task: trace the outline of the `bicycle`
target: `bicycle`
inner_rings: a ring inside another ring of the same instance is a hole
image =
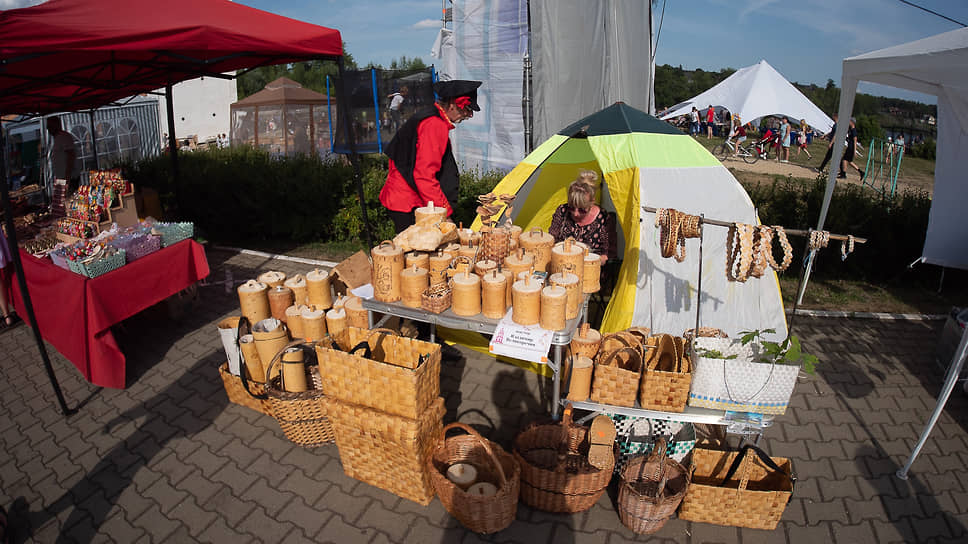
[[[722,143],[713,148],[713,154],[722,161],[729,157],[737,156],[742,158],[747,164],[754,164],[760,159],[760,151],[753,147],[749,147],[740,143],[738,146],[738,152],[732,139],[727,139]]]

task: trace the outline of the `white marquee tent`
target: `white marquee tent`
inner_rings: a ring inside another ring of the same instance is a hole
[[[741,69],[710,89],[688,100],[669,108],[662,118],[664,120],[687,114],[694,107],[704,113],[707,106],[724,107],[735,115],[739,115],[743,122],[751,122],[762,117],[772,115],[786,115],[792,123],[798,123],[802,118],[810,126],[825,133],[833,127],[833,121],[828,116],[790,83],[764,59],[758,63]]]
[[[933,197],[921,261],[942,266],[968,269],[968,243],[963,218],[968,198],[968,189],[960,162],[968,153],[968,27],[849,58],[843,60],[842,90],[839,112],[840,119],[848,118],[852,110],[858,82],[867,81],[938,96],[938,137]],[[953,389],[965,360],[968,338],[966,329],[949,369],[935,410],[905,466],[897,474],[906,480],[908,470],[927,439]],[[822,230],[836,182],[836,170],[832,167],[817,228]],[[835,165],[841,156],[847,124],[842,122],[838,127],[832,157]]]

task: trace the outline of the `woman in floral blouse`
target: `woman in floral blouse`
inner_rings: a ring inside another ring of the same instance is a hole
[[[591,251],[599,255],[603,264],[607,260],[611,243],[607,214],[594,201],[598,178],[596,171],[582,170],[575,181],[570,184],[568,191],[568,202],[559,206],[554,213],[549,231],[556,241],[562,241],[569,237],[588,245]]]

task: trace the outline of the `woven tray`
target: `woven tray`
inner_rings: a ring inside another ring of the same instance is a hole
[[[341,462],[346,475],[422,505],[428,505],[435,496],[427,464],[443,432],[442,418],[445,412],[444,400],[439,396],[419,419],[404,418],[369,408],[341,401],[331,401],[330,405]]]
[[[440,372],[441,356],[440,345],[389,334],[383,330],[370,331],[348,326],[346,336],[348,346],[356,346],[365,341],[371,352],[370,357],[366,357],[362,349],[353,353],[317,346],[317,358],[319,362],[323,389],[328,396],[347,402],[412,419],[419,418],[440,396]]]
[[[125,250],[118,250],[110,255],[93,259],[89,261],[68,261],[69,267],[71,271],[85,276],[89,278],[94,278],[121,267],[126,263]]]
[[[183,222],[179,223],[156,223],[153,228],[161,232],[162,242],[162,247],[167,247],[176,243],[194,236],[194,224],[191,222]]]

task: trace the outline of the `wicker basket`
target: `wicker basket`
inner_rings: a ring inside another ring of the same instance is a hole
[[[497,532],[509,526],[515,520],[519,493],[521,469],[514,457],[506,452],[498,445],[484,438],[472,428],[462,423],[451,423],[445,427],[433,455],[428,461],[428,469],[435,492],[448,512],[469,530],[485,534]],[[494,484],[498,492],[492,496],[483,496],[467,493],[447,478],[446,471],[454,463],[466,463],[474,466],[478,471],[478,480]],[[464,430],[467,434],[446,438],[447,431],[456,428]]]
[[[747,445],[739,452],[726,452],[698,448],[693,451],[693,467],[692,480],[679,512],[679,519],[728,526],[735,526],[769,530],[775,529],[793,493],[796,479],[792,475],[792,462],[786,458],[771,458],[755,446]]]
[[[660,438],[656,446],[649,456],[639,456],[632,459],[625,467],[622,472],[617,504],[620,518],[623,524],[637,534],[652,534],[662,528],[675,512],[687,492],[689,481],[689,474],[681,464],[667,457],[665,440]]]
[[[226,362],[219,367],[219,371],[229,401],[235,404],[246,407],[264,414],[271,415],[270,408],[265,392],[265,388],[263,383],[248,381],[243,382],[242,377],[231,374],[228,369],[228,363]]]
[[[594,367],[591,400],[598,403],[629,407],[634,406],[639,387],[639,380],[641,368],[641,353],[637,347],[624,347],[612,351],[606,356],[600,351]]]
[[[421,308],[426,311],[436,314],[443,312],[451,306],[452,302],[452,289],[448,281],[431,286],[422,293],[421,298]]]
[[[394,335],[385,329],[367,330],[348,326],[346,336],[349,346],[356,346],[349,353],[335,349],[318,346],[317,353],[324,392],[331,397],[354,404],[370,407],[385,412],[413,419],[419,418],[440,396],[440,373],[441,353],[439,345]]]
[[[683,412],[688,399],[692,377],[690,360],[684,352],[683,338],[661,335],[649,339],[649,348],[639,388],[639,401],[642,409],[670,412]],[[673,349],[674,360],[669,366],[667,358],[662,357],[663,352],[670,344]]]
[[[104,256],[99,256],[89,260],[79,261],[74,261],[68,260],[69,269],[73,272],[83,275],[89,278],[93,278],[122,267],[125,263],[125,251],[120,249],[108,255]]]
[[[593,466],[587,461],[588,445],[587,440],[588,428],[572,424],[572,409],[570,404],[565,409],[561,424],[532,425],[517,435],[514,441],[513,454],[521,467],[521,500],[534,508],[551,512],[575,513],[591,508],[604,493],[612,475],[614,461],[601,469]]]
[[[191,222],[182,222],[178,223],[156,223],[153,228],[161,232],[162,246],[167,247],[176,243],[194,236],[194,224]]]
[[[333,442],[335,438],[334,432],[328,416],[328,403],[323,391],[318,374],[310,363],[306,366],[313,378],[313,388],[303,392],[289,392],[282,389],[278,373],[273,377],[273,367],[280,359],[283,352],[290,347],[318,345],[310,342],[294,341],[279,351],[266,368],[267,378],[265,386],[270,412],[277,421],[288,439],[294,443],[306,447],[311,447]]]
[[[332,401],[330,405],[341,462],[346,475],[422,505],[428,505],[435,496],[428,468],[428,462],[442,434],[442,420],[445,410],[443,398],[439,397],[422,414],[419,419],[404,418],[369,408],[341,401]]]

